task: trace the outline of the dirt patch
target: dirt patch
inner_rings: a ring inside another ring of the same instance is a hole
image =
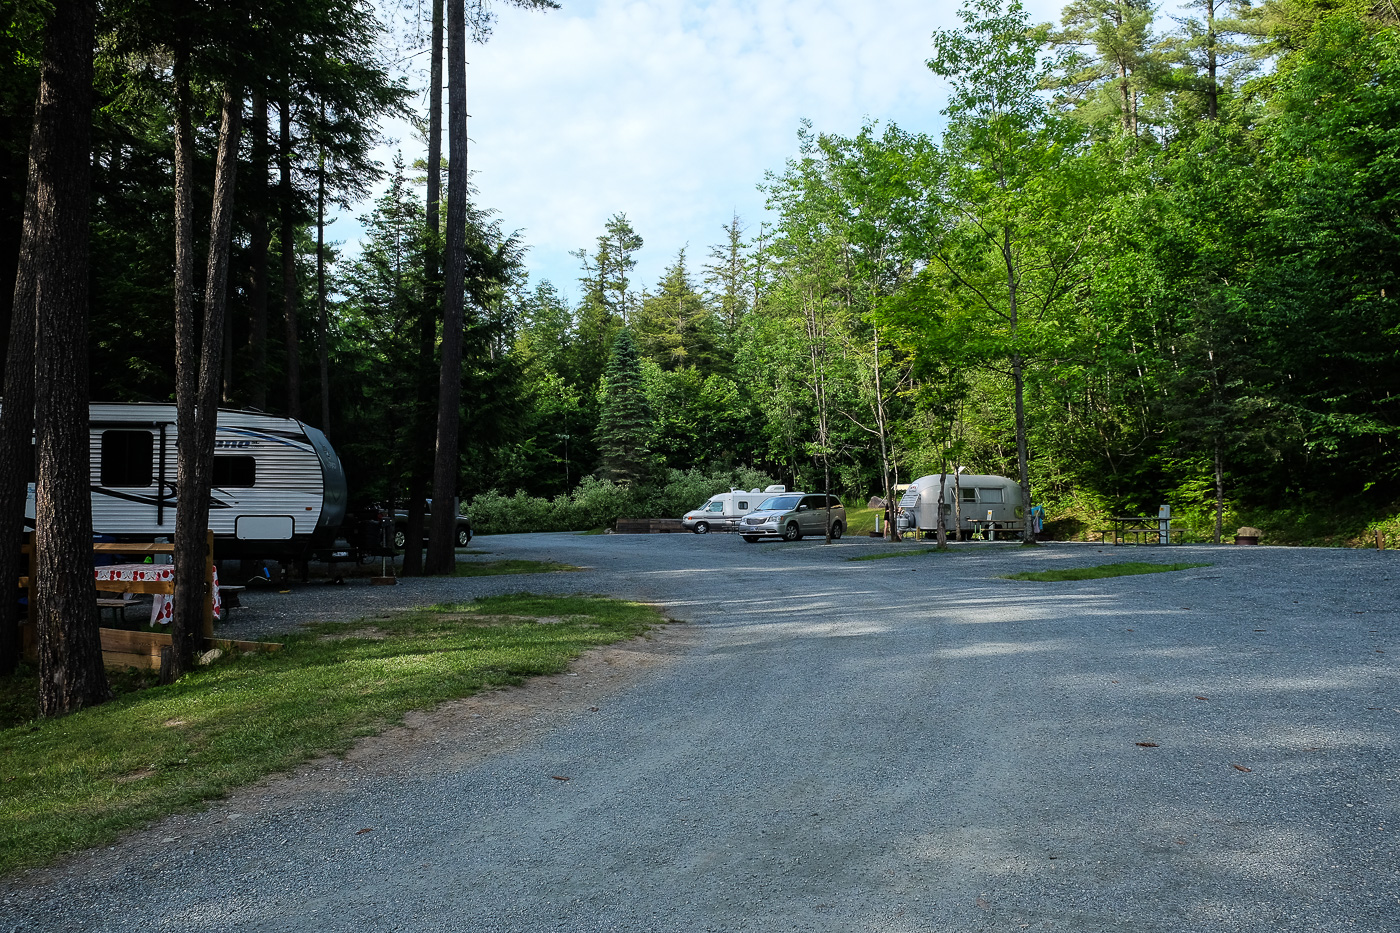
[[[353,639],[376,640],[382,640],[388,638],[391,633],[374,626],[367,626],[348,632],[322,635],[319,640],[333,642]]]

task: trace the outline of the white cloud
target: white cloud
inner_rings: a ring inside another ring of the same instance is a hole
[[[498,21],[488,45],[468,47],[470,165],[482,204],[496,209],[507,229],[523,229],[533,281],[547,278],[576,295],[577,262],[567,252],[591,247],[609,215],[624,211],[646,242],[634,277],[639,286],[652,286],[680,247],[689,243],[692,266],[697,268],[735,210],[754,232],[763,214],[763,195],[756,189],[766,170],[778,171],[796,151],[796,130],[805,116],[818,132],[855,133],[866,118],[898,123],[907,130],[939,131],[943,88],[925,66],[933,30],[957,26],[954,0],[885,0],[879,4],[783,0],[747,4],[730,0],[561,0],[564,9],[540,13],[497,4]],[[406,128],[388,128],[401,141],[385,149],[384,162],[401,146],[408,161],[421,155]],[[352,217],[368,207],[346,213],[331,235],[353,242],[360,232]],[[1036,20],[1057,19],[1058,6],[1038,1],[1029,5]]]

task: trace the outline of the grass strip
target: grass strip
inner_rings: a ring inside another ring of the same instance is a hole
[[[223,659],[172,684],[129,692],[103,705],[52,720],[29,720],[0,729],[0,874],[47,863],[63,853],[110,842],[121,833],[175,811],[195,807],[272,772],[285,771],[317,756],[345,753],[356,740],[400,723],[406,712],[559,671],[588,649],[636,637],[663,621],[654,609],[640,604],[591,596],[551,597],[517,594],[348,623],[324,623],[287,638],[282,651]],[[0,696],[37,690],[37,675],[0,678]]]
[[[1176,571],[1211,566],[1209,563],[1183,563],[1163,564],[1143,562],[1122,562],[1091,567],[1063,569],[1019,573],[1004,575],[1002,579],[1048,582],[1076,581]]]
[[[494,561],[457,562],[454,576],[466,577],[578,571],[583,568],[557,562],[520,559],[506,559]]]
[[[868,561],[919,556],[938,552],[938,548],[923,547],[916,549],[876,553],[847,558],[848,561]],[[951,553],[951,549],[945,549],[946,553]]]

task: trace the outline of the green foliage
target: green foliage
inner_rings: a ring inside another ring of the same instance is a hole
[[[1047,582],[1061,582],[1111,578],[1125,576],[1170,572],[1212,566],[1207,563],[1178,563],[1164,564],[1141,562],[1123,562],[1092,567],[1061,569],[1004,575],[1002,579]]]
[[[621,484],[645,479],[654,464],[648,444],[653,425],[653,415],[646,397],[637,347],[630,330],[624,328],[616,335],[599,393],[599,418],[595,436],[600,455],[602,472],[607,478]]]

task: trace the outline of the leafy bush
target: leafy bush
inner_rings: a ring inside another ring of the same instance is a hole
[[[611,526],[620,518],[678,517],[715,494],[725,492],[732,488],[761,489],[774,482],[771,478],[753,469],[742,468],[729,471],[667,470],[661,485],[638,484],[634,486],[588,476],[571,493],[549,500],[519,491],[508,497],[494,490],[477,496],[464,508],[477,533],[488,534],[588,530]]]

